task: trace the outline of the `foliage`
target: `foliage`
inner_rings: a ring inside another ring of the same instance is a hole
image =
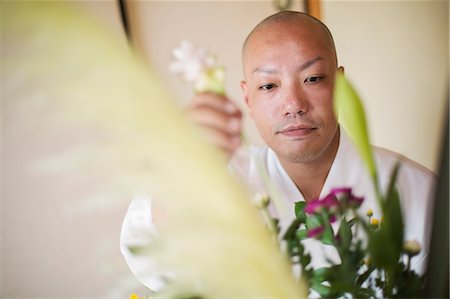
[[[400,206],[393,204],[385,209],[391,213],[386,214],[380,224],[379,220],[372,217],[370,210],[365,219],[356,212],[363,199],[354,196],[349,188],[334,189],[334,190],[324,198],[309,202],[297,202],[295,207],[296,213],[296,218],[282,238],[287,244],[287,251],[293,264],[299,264],[302,269],[302,274],[308,282],[310,289],[318,293],[321,297],[328,298],[348,297],[353,298],[402,298],[417,295],[425,280],[410,269],[410,259],[420,251],[414,248],[402,247],[402,233],[401,218],[393,223],[392,220],[398,216]],[[326,245],[333,246],[339,255],[340,263],[333,264],[329,267],[312,268],[310,254],[306,252],[302,241],[313,237]],[[391,202],[398,201],[398,197],[390,197]]]

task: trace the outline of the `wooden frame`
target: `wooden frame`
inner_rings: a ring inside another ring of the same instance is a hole
[[[305,10],[305,12],[314,17],[320,20],[321,20],[321,5],[320,0],[304,0]]]

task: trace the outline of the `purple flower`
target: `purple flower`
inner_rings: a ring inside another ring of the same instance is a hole
[[[324,229],[324,226],[318,226],[320,227],[316,227],[308,230],[307,232],[307,236],[311,238],[318,236],[323,233]]]
[[[365,198],[356,196],[352,193],[352,189],[350,188],[345,187],[343,188],[335,188],[331,191],[330,195],[333,195],[339,198],[341,202],[345,205],[347,205],[352,208],[357,208],[361,205]]]
[[[329,221],[330,223],[334,223],[337,219],[336,215],[332,214],[331,216],[330,214]]]
[[[315,199],[308,202],[307,203],[304,209],[305,213],[309,214],[313,214],[319,211],[323,206],[323,202],[319,199]]]
[[[352,195],[348,200],[349,205],[356,208],[360,206],[364,200],[364,198],[363,197],[359,197],[355,196]]]
[[[339,202],[334,194],[330,193],[321,201],[323,201],[323,205],[330,210],[334,209],[335,208],[339,208],[340,206],[340,202]]]
[[[351,196],[352,192],[351,193],[352,189],[348,187],[343,187],[339,188],[333,188],[331,192],[329,193],[337,197],[340,195],[345,196],[345,195],[350,196]]]
[[[321,209],[325,209],[329,212],[332,212],[336,210],[340,207],[340,203],[337,199],[336,196],[331,193],[324,198],[322,199],[316,199],[309,201],[305,207],[305,213],[310,214],[318,213]]]

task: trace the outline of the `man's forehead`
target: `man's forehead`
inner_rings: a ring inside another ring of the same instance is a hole
[[[322,27],[320,24],[306,18],[296,18],[294,20],[271,22],[259,27],[253,31],[246,41],[246,44],[243,50],[243,63],[246,64],[249,57],[253,54],[270,53],[270,50],[274,50],[278,47],[282,48],[286,46],[290,45],[294,48],[299,47],[315,56],[321,56],[327,60],[329,58],[336,62],[333,40]],[[330,55],[333,57],[328,57]]]

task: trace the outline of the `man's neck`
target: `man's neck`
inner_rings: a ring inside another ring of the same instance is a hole
[[[287,173],[293,181],[307,202],[311,200],[319,198],[320,194],[322,190],[338,150],[339,142],[339,130],[330,145],[320,157],[312,161],[305,163],[291,162],[280,159],[280,162]]]

